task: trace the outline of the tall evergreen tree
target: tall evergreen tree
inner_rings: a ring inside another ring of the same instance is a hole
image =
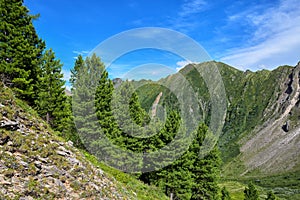
[[[95,103],[98,121],[100,125],[102,131],[104,135],[112,140],[118,140],[116,139],[120,137],[120,132],[117,127],[117,125],[113,116],[111,102],[114,89],[112,81],[108,78],[108,72],[104,69],[103,68],[101,76],[99,78],[99,83],[96,90],[95,99]]]
[[[35,16],[29,15],[29,11],[23,4],[23,0],[0,0],[0,73],[0,77],[4,84],[8,85],[14,88],[20,98],[25,99],[31,104],[34,102],[34,93],[37,77],[40,72],[39,67],[40,61],[45,45],[43,41],[38,36],[33,25],[32,21],[39,16]]]
[[[99,57],[97,57],[94,53],[91,57],[87,57],[83,63],[81,57],[79,57],[76,62],[73,71],[73,80],[70,82],[73,84],[72,89],[73,96],[73,100],[72,104],[74,116],[74,120],[77,129],[80,135],[84,145],[89,149],[91,148],[91,142],[96,140],[99,138],[99,134],[97,133],[99,125],[97,119],[95,104],[95,95],[98,84],[102,74],[105,68]]]
[[[211,137],[212,134],[209,132],[208,128],[205,124],[201,123],[198,128],[195,138],[189,150],[193,153],[191,158],[194,162],[191,169],[194,178],[193,195],[191,199],[219,199],[219,191],[218,182],[220,174],[220,166],[221,164],[220,153],[216,145],[206,156],[202,157],[204,158],[198,157],[205,138],[207,137]]]
[[[151,151],[159,149],[164,157],[150,161],[152,166],[156,166],[159,170],[142,174],[141,179],[145,182],[157,185],[159,187],[164,191],[166,195],[171,196],[175,199],[177,198],[182,199],[190,199],[192,195],[193,176],[190,170],[191,166],[194,162],[189,158],[191,157],[188,151],[181,156],[181,149],[176,150],[171,152],[167,149],[163,150],[162,148],[169,144],[174,138],[177,134],[179,138],[182,133],[182,128],[179,127],[182,125],[180,116],[177,111],[170,111],[167,117],[165,124],[161,130],[153,137],[149,140],[148,144],[151,144],[152,148]],[[168,158],[168,154],[177,155],[178,159],[173,161]],[[184,142],[184,137],[175,142],[179,143],[175,146],[181,147],[181,142]],[[165,165],[171,161],[173,162],[170,165],[166,166]],[[161,169],[162,166],[166,167],[164,167]]]
[[[249,186],[245,188],[244,193],[244,199],[247,200],[257,200],[259,199],[259,195],[258,191],[255,186],[251,181],[248,185]]]
[[[75,63],[74,67],[75,68],[71,69],[71,75],[70,80],[69,80],[72,86],[73,87],[74,87],[77,79],[79,70],[83,67],[84,67],[84,60],[82,56],[83,55],[79,55],[76,60]]]
[[[65,81],[62,79],[63,75],[61,71],[62,65],[59,60],[56,59],[54,53],[51,48],[45,52],[42,59],[41,68],[41,72],[38,76],[37,88],[36,93],[37,91],[36,101],[35,99],[36,108],[41,117],[43,117],[56,131],[65,132],[62,134],[67,134],[67,131],[70,131],[69,128],[71,121],[71,110],[70,105],[67,100],[67,97],[65,93],[65,86],[64,88]]]
[[[139,98],[136,92],[134,91],[132,91],[132,94],[130,98],[129,106],[131,119],[139,126],[144,126],[149,123],[150,119],[149,115],[148,115],[142,107],[139,101]]]
[[[194,183],[193,176],[192,172],[189,170],[193,164],[193,161],[189,159],[190,157],[189,152],[186,152],[186,153],[176,160],[170,165],[160,170],[157,174],[158,181],[158,185],[164,189],[166,195],[171,196],[171,192],[175,200],[176,198],[183,199],[187,199],[185,200],[191,199],[192,195],[192,188]]]

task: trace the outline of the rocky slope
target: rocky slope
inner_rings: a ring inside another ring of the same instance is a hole
[[[1,85],[0,88],[0,185],[0,199],[80,199],[136,199],[137,197],[135,193],[126,189],[126,187],[104,172],[87,161],[81,152],[74,148],[71,142],[65,142],[61,139],[36,115],[34,111],[23,102],[16,99],[11,91]]]
[[[255,169],[260,169],[262,173],[267,174],[279,173],[282,172],[299,170],[300,162],[300,120],[300,106],[300,61],[284,83],[276,101],[272,106],[275,109],[267,110],[265,114],[270,111],[270,118],[261,125],[256,127],[252,132],[251,137],[247,137],[240,141],[241,147],[241,155],[239,156],[240,160],[244,162],[246,166],[246,170],[241,174],[244,174]]]

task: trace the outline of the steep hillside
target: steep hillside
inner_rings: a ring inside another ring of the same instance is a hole
[[[71,142],[65,142],[54,133],[44,121],[39,118],[34,110],[33,110],[22,101],[15,98],[11,90],[0,85],[0,190],[0,199],[32,199],[164,199],[163,194],[155,188],[147,186],[125,174],[105,166],[88,154],[85,155],[74,147]]]
[[[161,91],[164,94],[161,99],[161,105],[173,106],[177,99],[161,85],[171,85],[176,88],[183,88],[176,80],[180,73],[187,79],[199,98],[199,105],[202,117],[205,122],[209,123],[210,117],[211,105],[210,94],[203,78],[199,73],[205,65],[213,65],[217,66],[222,77],[226,92],[227,110],[223,132],[219,139],[219,145],[222,152],[223,166],[223,176],[230,179],[251,180],[260,179],[262,184],[266,186],[271,182],[294,189],[292,193],[300,194],[300,184],[295,184],[294,180],[300,178],[299,176],[295,176],[300,170],[300,125],[300,91],[299,80],[300,62],[296,67],[286,66],[282,66],[272,71],[264,70],[253,72],[248,70],[244,72],[220,62],[207,62],[209,63],[193,64],[188,65],[178,73],[147,85],[144,83],[138,90],[139,95],[144,108],[148,109],[150,104]],[[188,92],[182,89],[182,95],[188,97]],[[261,178],[266,177],[266,182]],[[283,179],[292,181],[283,181]]]
[[[245,164],[247,170],[242,173],[245,174],[249,171],[256,169],[260,169],[263,174],[270,174],[288,171],[296,171],[300,169],[300,128],[299,124],[300,114],[300,106],[299,108],[300,100],[300,85],[299,87],[300,80],[299,76],[300,70],[300,62],[294,69],[282,86],[278,97],[275,102],[271,104],[269,110],[265,110],[265,115],[269,115],[269,118],[261,125],[256,127],[252,132],[251,137],[246,137],[240,140],[241,148],[241,154],[239,157]]]

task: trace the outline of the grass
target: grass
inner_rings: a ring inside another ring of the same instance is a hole
[[[289,173],[282,174],[270,176],[263,176],[258,174],[256,175],[252,174],[251,176],[240,177],[236,177],[231,179],[224,178],[220,183],[220,187],[226,187],[230,194],[233,200],[243,199],[243,191],[245,187],[249,182],[253,182],[257,187],[261,196],[263,200],[269,191],[273,191],[275,195],[281,199],[292,200],[300,199],[300,172],[291,172]]]
[[[100,168],[105,172],[112,176],[113,177],[119,182],[123,184],[128,190],[132,191],[137,194],[137,199],[142,200],[166,200],[168,199],[161,190],[160,190],[156,187],[144,184],[144,183],[138,180],[131,175],[122,172],[118,170],[108,166],[98,161],[96,157],[84,151],[82,151],[85,156],[87,159],[89,161],[95,166]]]
[[[4,129],[0,129],[0,141],[8,137],[13,141],[13,145],[4,145],[2,149],[12,151],[16,149],[26,156],[21,156],[23,160],[29,163],[28,170],[25,170],[24,176],[32,177],[27,184],[28,190],[36,197],[41,196],[44,200],[47,196],[51,199],[63,194],[52,194],[44,188],[33,177],[36,176],[36,167],[28,159],[30,158],[45,157],[51,160],[52,164],[67,170],[70,169],[70,165],[64,157],[58,155],[53,149],[57,149],[58,145],[58,142],[65,142],[64,138],[58,137],[59,133],[54,132],[38,115],[36,111],[34,110],[23,101],[16,98],[13,93],[9,88],[5,88],[0,85],[0,101],[1,105],[0,110],[0,120],[5,116],[9,119],[12,119],[15,112],[18,111],[19,115],[23,119],[25,124],[32,121],[33,125],[29,128],[33,131],[25,136],[20,132],[16,131],[9,131]],[[118,192],[119,192],[130,199],[139,199],[143,200],[154,199],[169,199],[158,188],[144,184],[143,182],[137,180],[132,176],[109,167],[97,161],[95,157],[83,151],[84,156],[78,156],[77,158],[80,162],[84,163],[88,162],[106,172],[104,176],[111,179]],[[0,154],[0,158],[9,169],[3,174],[8,178],[14,175],[15,170],[22,171],[22,166],[16,165],[16,158],[6,153]],[[84,184],[86,180],[77,181],[71,182],[71,187],[78,190],[82,189],[80,184]],[[111,199],[112,198],[109,188],[105,188],[101,192]],[[82,197],[87,197],[93,195],[93,191],[86,190]],[[87,166],[86,171],[90,171],[89,166],[91,165],[84,165]],[[4,197],[0,193],[0,199],[7,199]],[[76,170],[74,170],[74,176],[77,176]],[[58,178],[55,173],[53,177]]]
[[[239,182],[235,181],[225,181],[227,182],[222,182],[219,184],[220,188],[226,187],[226,188],[228,191],[232,200],[240,200],[244,199],[244,190],[246,185],[243,184]]]

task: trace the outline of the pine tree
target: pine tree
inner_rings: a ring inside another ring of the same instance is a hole
[[[149,115],[148,115],[142,107],[139,101],[139,98],[136,92],[132,89],[132,93],[129,104],[130,114],[132,120],[139,126],[144,126],[149,123],[150,119]]]
[[[142,108],[139,102],[138,97],[132,85],[129,81],[125,81],[116,88],[113,97],[112,103],[113,115],[118,127],[122,133],[122,139],[118,141],[118,145],[122,146],[132,151],[138,152],[142,152],[143,150],[142,144],[144,139],[143,138],[144,132],[143,128],[145,117],[146,119],[147,114]]]
[[[72,87],[73,100],[72,104],[74,116],[74,120],[78,132],[81,137],[83,143],[89,150],[93,147],[91,143],[99,138],[99,124],[97,118],[95,104],[95,95],[98,84],[102,74],[105,68],[99,57],[97,57],[94,53],[91,57],[87,57],[83,63],[80,56],[75,64],[73,71],[73,82],[71,81],[73,88]]]
[[[268,192],[268,194],[266,200],[277,200],[278,199],[272,191]]]
[[[45,52],[42,59],[41,69],[41,73],[38,77],[37,88],[37,94],[35,102],[37,110],[41,117],[45,119],[55,130],[62,132],[62,134],[67,134],[71,121],[71,109],[66,96],[64,87],[65,81],[62,80],[63,76],[61,71],[62,65],[59,60],[56,59],[54,53],[51,48]]]
[[[189,170],[193,163],[194,162],[188,158],[190,158],[189,153],[190,152],[186,152],[185,154],[176,160],[170,165],[164,168],[157,173],[157,177],[160,179],[159,182],[160,187],[161,187],[165,190],[165,194],[169,196],[171,196],[171,192],[173,195],[174,199],[178,198],[179,199],[191,199],[192,195],[192,187],[194,183],[193,176],[192,172]]]
[[[71,70],[71,75],[70,80],[69,80],[72,86],[73,87],[74,87],[76,82],[79,70],[83,67],[84,67],[84,61],[82,56],[80,55],[79,55],[75,62],[74,68],[72,69]]]
[[[182,121],[178,112],[173,110],[168,113],[168,115],[165,123],[162,129],[153,137],[146,140],[152,147],[151,151],[155,150],[160,149],[162,157],[159,156],[153,160],[147,160],[147,162],[158,169],[157,171],[145,173],[139,178],[147,183],[150,183],[158,186],[164,191],[166,195],[171,196],[171,194],[175,200],[176,198],[183,199],[190,199],[192,195],[193,175],[189,169],[192,167],[193,161],[189,159],[191,158],[189,151],[181,155],[182,149],[178,147],[175,151],[170,149],[161,149],[173,141],[174,143],[174,138],[177,134],[178,137],[175,146],[179,147],[182,146],[182,142],[185,142],[185,138],[181,138],[183,135],[184,129],[180,127],[182,126]],[[168,157],[167,155],[172,155],[178,158],[173,161],[172,156]]]
[[[189,150],[193,153],[190,159],[194,161],[191,170],[193,174],[195,183],[193,187],[193,195],[191,199],[219,199],[219,191],[218,182],[220,174],[220,166],[221,164],[220,153],[216,145],[206,156],[202,157],[204,158],[199,157],[199,154],[204,141],[205,137],[210,137],[211,133],[208,131],[208,127],[205,124],[201,123],[198,128],[195,139],[191,146]]]
[[[23,5],[23,0],[0,0],[0,66],[0,78],[5,84],[14,88],[20,98],[25,99],[31,104],[33,104],[35,86],[37,78],[40,72],[39,67],[40,61],[45,45],[43,41],[38,36],[33,25],[32,21],[39,16],[33,16],[28,14],[29,10]]]
[[[247,185],[249,186],[245,188],[244,193],[245,200],[258,200],[259,198],[258,190],[256,189],[255,185],[251,182]]]

